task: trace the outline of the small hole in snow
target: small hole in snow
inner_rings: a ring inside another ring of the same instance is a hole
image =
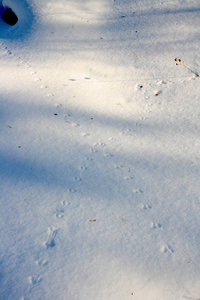
[[[6,24],[7,23],[9,25],[13,26],[18,22],[18,18],[14,12],[13,12],[11,8],[7,7],[4,8],[4,14],[3,12],[2,18]]]

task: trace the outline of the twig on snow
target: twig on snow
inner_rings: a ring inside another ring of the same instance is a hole
[[[175,58],[176,64],[176,65],[180,65],[184,67],[193,73],[198,77],[199,77],[199,75],[193,71],[184,64],[182,59]]]

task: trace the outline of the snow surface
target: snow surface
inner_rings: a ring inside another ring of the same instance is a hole
[[[11,7],[20,20],[13,28],[0,21],[0,112],[1,138],[0,157],[1,190],[0,290],[0,300],[163,300],[200,299],[200,89],[199,78],[182,66],[177,66],[174,60],[177,56],[196,73],[200,72],[199,31],[200,3],[196,0],[36,0],[4,0],[4,5]]]

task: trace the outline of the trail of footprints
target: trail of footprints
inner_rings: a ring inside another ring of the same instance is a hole
[[[24,60],[19,56],[15,55],[15,53],[10,50],[4,43],[1,43],[0,45],[3,50],[3,55],[7,55],[8,56],[13,60],[15,59],[17,64],[17,66],[23,66],[24,69],[28,69],[27,72],[29,69],[29,74],[32,78],[33,82],[35,82],[38,84],[38,88],[45,91],[45,96],[50,97],[55,95],[50,91],[49,92],[49,87],[45,84],[44,84],[42,79],[39,77],[38,76],[36,71],[32,69],[31,63],[30,65],[26,60]]]
[[[28,70],[30,70],[29,73],[33,80],[38,86],[39,90],[40,89],[44,91],[46,97],[54,97],[54,93],[48,89],[48,86],[46,86],[41,78],[37,76],[37,72],[33,70],[30,64],[14,54],[2,43],[3,54],[11,57],[11,59],[16,59],[18,65],[22,65]],[[111,153],[106,151],[106,143],[102,142],[95,142],[90,149],[90,155],[85,158],[85,162],[90,163],[94,160],[93,156],[100,152],[104,157],[111,157],[114,155]],[[52,226],[47,229],[47,239],[42,243],[47,252],[56,247],[56,238],[59,233],[59,228],[54,228],[56,227]],[[79,128],[81,125],[73,120],[73,114],[69,112],[62,114],[62,110],[63,112],[62,104],[55,103],[55,111],[54,115],[56,116],[61,114],[63,115],[63,121],[75,128]],[[65,215],[66,210],[69,204],[69,201],[62,201],[59,207],[56,209],[55,216],[58,219],[63,219]],[[43,278],[39,275],[37,276],[28,276],[28,283],[32,286],[39,285]],[[120,135],[130,136],[133,135],[134,131],[142,126],[141,124],[135,122],[135,128],[120,132]],[[163,253],[168,253],[173,254],[174,250],[172,246],[163,244],[159,250]],[[152,204],[145,203],[140,206],[141,210],[147,213],[153,209]],[[45,267],[49,265],[49,261],[44,259],[40,259],[35,262],[38,267]],[[150,225],[150,229],[157,230],[162,229],[162,224],[152,221]],[[144,88],[143,85],[138,85],[137,88],[138,92],[142,92],[145,100],[151,98],[147,95],[147,91],[144,92]],[[137,188],[132,191],[134,196],[140,195],[141,197],[145,196],[142,189]],[[132,184],[134,177],[130,174],[130,170],[128,170],[128,174],[124,175],[124,180],[128,181]],[[81,176],[75,176],[74,179],[75,184],[79,184],[82,180]],[[122,222],[125,225],[129,223],[127,219],[123,217],[118,217],[118,220]],[[115,169],[119,170],[124,171],[123,165],[119,164],[115,165]],[[91,137],[89,132],[82,132],[81,136],[85,138]],[[80,171],[83,172],[87,170],[88,166],[84,164],[80,167]],[[162,93],[162,89],[158,90],[155,94],[156,98]],[[72,193],[76,192],[76,189],[72,188],[68,190],[68,193]],[[162,81],[161,86],[166,84],[168,82]],[[110,141],[114,140],[110,137]],[[141,120],[146,118],[144,116]],[[147,111],[148,114],[151,111]],[[24,297],[21,299],[25,299]]]
[[[50,91],[48,90],[48,86],[44,84],[42,79],[38,76],[36,71],[32,69],[32,67],[29,63],[24,60],[19,56],[17,56],[10,50],[8,48],[4,43],[0,44],[3,50],[3,55],[7,55],[8,56],[13,60],[15,59],[18,66],[23,66],[24,69],[30,70],[29,73],[31,79],[31,76],[33,81],[37,84],[39,89],[43,90],[45,92],[45,96],[49,97],[53,97],[55,95]],[[47,228],[47,238],[42,244],[47,251],[49,251],[55,247],[56,245],[56,237],[59,231],[59,228],[55,228],[54,226]],[[39,275],[35,275],[33,276],[28,276],[27,281],[30,285],[32,287],[36,286],[42,282],[42,277]],[[66,201],[62,201],[61,206],[57,211],[55,215],[59,219],[60,219],[64,216],[65,208],[68,204],[68,202]],[[47,267],[49,263],[49,261],[41,258],[41,259],[35,261],[35,264],[39,267]],[[71,116],[70,112],[63,118],[65,122],[67,118]],[[76,127],[79,124],[73,123],[72,122],[72,126]],[[62,105],[55,104],[55,107],[59,107]],[[81,180],[79,178],[75,178],[75,181]],[[27,298],[23,297],[21,299],[25,300]],[[73,192],[72,188],[69,192]]]
[[[60,219],[64,217],[66,209],[69,204],[69,202],[64,200],[65,201],[62,201],[60,206],[57,210],[55,215],[56,217],[56,218]],[[70,192],[75,192],[75,190],[70,190]]]
[[[133,188],[132,193],[133,193],[133,197],[137,197],[137,198],[140,203],[140,204],[137,209],[141,209],[145,214],[151,214],[153,211],[153,205],[149,203],[147,202],[149,201],[144,201],[145,199],[145,192],[140,188]],[[174,247],[171,246],[171,245],[163,243],[163,244],[160,248],[158,245],[158,251],[159,251],[164,254],[172,254],[175,252]],[[158,229],[158,231],[164,231],[163,226],[160,222],[153,220],[152,220],[149,225],[149,229],[156,233]],[[122,164],[117,164],[119,165],[115,165],[115,169],[119,171],[123,171],[123,173],[128,172],[129,174],[130,170],[130,169],[125,168]],[[123,216],[119,216],[118,219],[125,225],[131,224],[130,223],[130,221]],[[127,176],[124,176],[124,180],[127,180]],[[132,184],[132,182],[129,183]]]

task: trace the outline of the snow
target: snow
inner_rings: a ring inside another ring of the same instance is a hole
[[[1,188],[0,201],[1,205],[0,282],[0,299],[7,300],[171,300],[191,299],[196,300],[200,299],[200,197],[199,188],[200,126],[199,77],[173,61],[177,57],[183,59],[186,66],[199,73],[200,64],[199,45],[199,2],[191,0],[157,1],[139,0],[47,0],[4,0],[3,4],[12,8],[20,20],[15,26],[9,26],[0,20],[0,61],[1,65],[0,84],[0,117],[1,133],[0,164]]]

